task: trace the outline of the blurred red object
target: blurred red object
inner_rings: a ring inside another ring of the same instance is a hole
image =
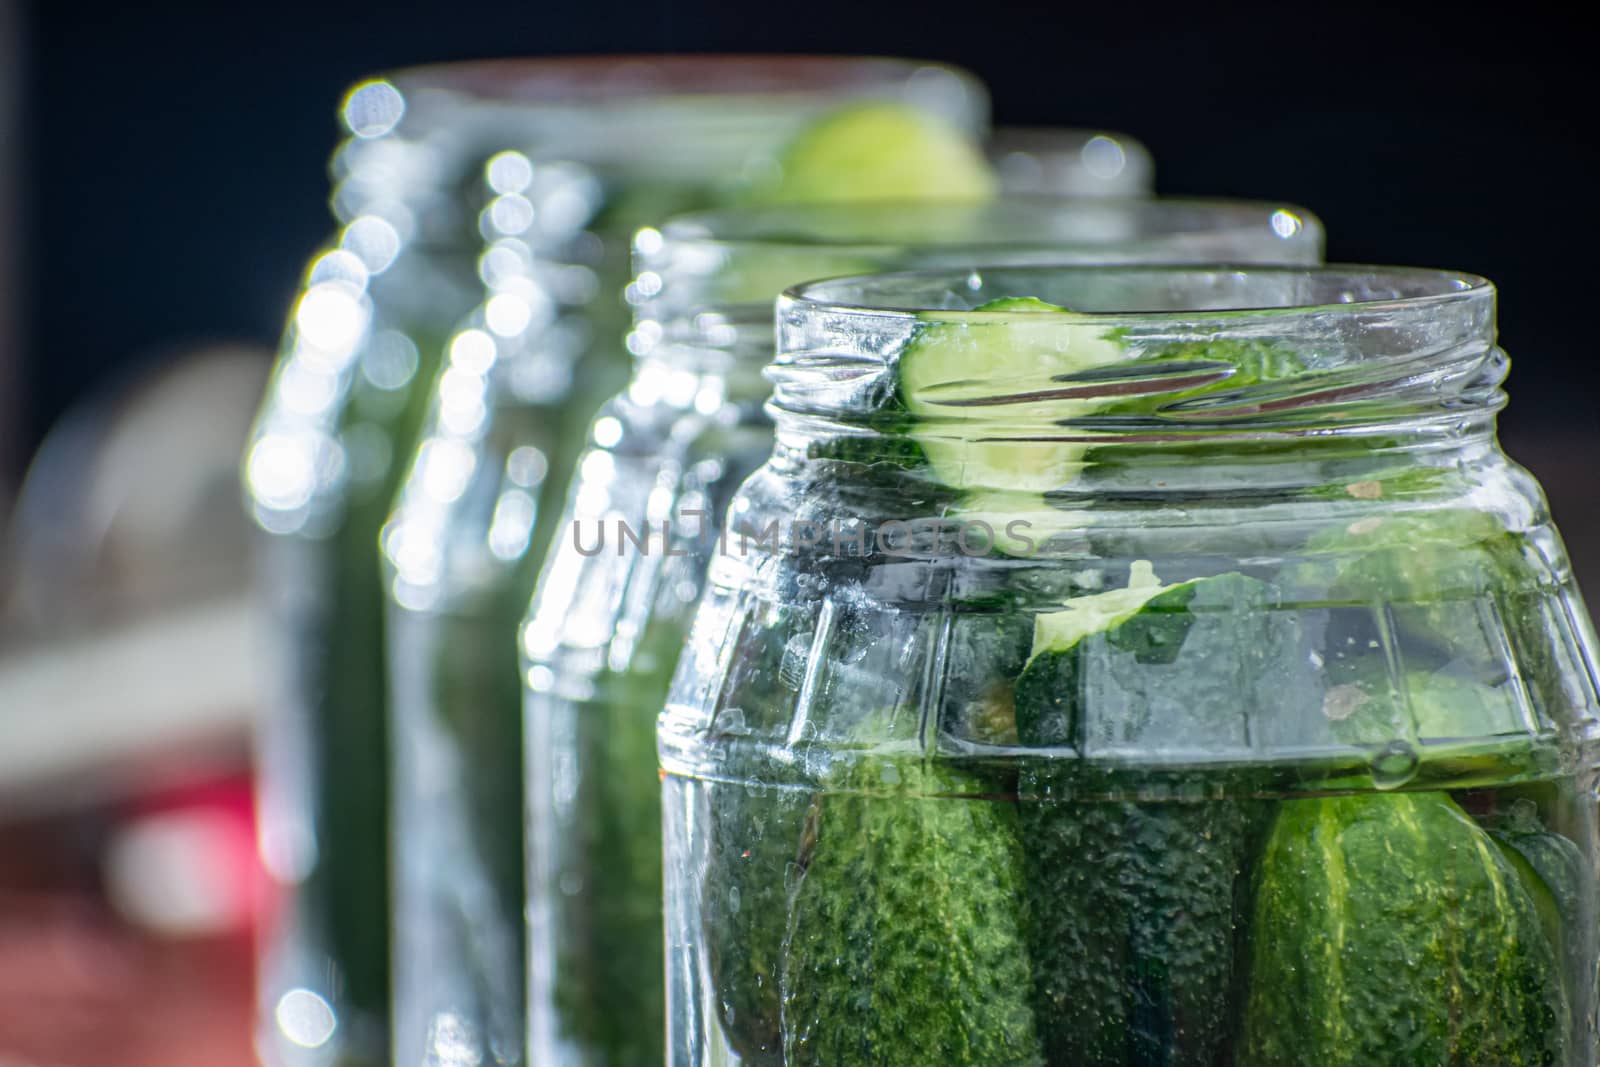
[[[248,1067],[255,1062],[251,1046],[254,926],[263,909],[265,880],[255,855],[250,779],[240,776],[142,791],[116,807],[0,827],[0,1067]]]

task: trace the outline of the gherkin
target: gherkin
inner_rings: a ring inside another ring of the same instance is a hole
[[[1283,803],[1260,860],[1252,936],[1255,945],[1238,1067],[1410,1067],[1417,1064],[1512,1066],[1567,1063],[1566,1006],[1556,957],[1533,897],[1494,840],[1441,792],[1296,799]]]
[[[781,991],[782,962],[788,922],[788,881],[794,872],[812,798],[810,792],[779,787],[755,789],[739,783],[720,783],[712,790],[713,806],[708,825],[708,863],[700,892],[705,941],[724,1035],[746,1065],[782,1066]]]
[[[788,921],[788,880],[797,863],[811,798],[810,791],[776,786],[752,787],[739,783],[767,781],[774,769],[741,738],[726,738],[727,782],[713,786],[706,824],[708,853],[701,881],[701,922],[723,1035],[745,1065],[782,1067],[780,980],[782,956]],[[785,729],[794,693],[784,685],[782,666],[790,632],[803,630],[805,620],[777,618],[746,633],[724,689],[725,706],[738,709],[746,727],[759,736]]]
[[[1015,805],[984,796],[984,781],[958,769],[909,759],[869,756],[831,774],[812,808],[804,873],[793,893],[783,976],[783,1062],[789,1067],[921,1067],[932,1064],[984,1067],[1043,1067],[1030,994],[1031,982],[1022,911],[1022,861]]]
[[[1139,780],[1093,782],[1103,797],[1084,796],[1084,772],[1075,760],[1052,760],[1048,769],[1025,769],[1021,781],[1023,834],[1037,1013],[1049,1064],[1061,1067],[1226,1063],[1245,867],[1264,806],[1258,802],[1212,796],[1197,802],[1138,800]],[[1029,746],[1137,746],[1149,755],[1208,741],[1220,745],[1242,735],[1251,705],[1259,703],[1294,632],[1269,612],[1270,590],[1256,580],[1235,573],[1163,587],[1137,566],[1129,588],[1070,600],[1065,611],[1038,618],[1034,657],[1016,685],[1019,739]]]

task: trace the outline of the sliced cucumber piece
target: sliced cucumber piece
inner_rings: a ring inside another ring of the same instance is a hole
[[[1031,420],[1035,426],[1094,412],[1105,403],[1100,399],[1039,398],[1040,387],[1063,375],[1125,361],[1124,344],[1108,336],[1105,324],[1029,296],[991,300],[974,311],[1038,313],[1039,324],[1013,319],[994,322],[930,322],[921,326],[899,356],[898,373],[904,404],[918,422],[911,432],[922,446],[939,481],[953,488],[971,490],[1017,490],[1040,493],[1068,485],[1083,467],[1088,443],[1013,439],[1018,421]]]
[[[918,109],[900,104],[880,102],[854,105],[829,113],[806,128],[780,152],[770,173],[758,177],[750,188],[751,199],[766,203],[812,203],[892,199],[986,200],[997,194],[997,179],[976,143],[963,132]]]
[[[1140,613],[1149,601],[1169,588],[1161,583],[1148,560],[1137,560],[1130,565],[1129,579],[1127,587],[1071,599],[1063,611],[1038,614],[1035,618],[1035,632],[1032,659],[1044,653],[1074,648],[1083,638],[1095,633],[1113,630]]]

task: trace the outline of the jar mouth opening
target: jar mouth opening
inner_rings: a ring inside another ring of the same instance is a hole
[[[973,77],[961,69],[932,61],[872,56],[720,54],[633,54],[472,60],[401,68],[387,77],[404,92],[440,91],[487,103],[512,104],[617,102],[666,96],[831,94],[900,86],[919,80],[942,83],[948,92],[958,88],[975,96],[983,92]]]
[[[1440,269],[1341,264],[1314,267],[1237,265],[1178,266],[1064,265],[979,266],[964,270],[927,270],[840,277],[790,287],[780,298],[780,314],[811,313],[973,324],[1024,322],[1036,327],[1045,325],[1037,311],[978,310],[985,302],[1008,297],[1033,297],[1070,311],[1062,323],[1090,321],[1113,329],[1123,326],[1155,327],[1164,323],[1237,329],[1250,317],[1270,318],[1281,331],[1285,317],[1431,314],[1462,303],[1494,302],[1494,285],[1482,276]]]
[[[711,252],[818,250],[884,258],[898,249],[910,254],[933,250],[966,261],[1031,262],[1057,267],[1071,264],[1148,263],[1152,254],[1180,257],[1173,262],[1214,262],[1249,252],[1252,258],[1278,248],[1282,256],[1264,262],[1315,262],[1322,243],[1322,222],[1307,209],[1281,202],[1208,198],[1079,197],[1033,194],[1007,196],[995,201],[904,201],[739,207],[683,214],[637,236],[636,251],[649,256],[668,244]],[[940,274],[936,269],[893,273],[884,277]],[[830,303],[831,290],[820,291],[814,302]],[[839,278],[840,283],[860,282],[863,276]],[[919,310],[891,305],[884,310]],[[1251,241],[1247,249],[1229,243]]]
[[[1092,435],[1228,434],[1384,433],[1436,423],[1472,434],[1502,405],[1506,359],[1494,343],[1494,286],[1479,276],[1440,270],[1342,265],[1327,266],[990,266],[868,275],[805,284],[788,290],[777,305],[778,355],[768,371],[777,412],[863,425],[898,402],[928,434],[1020,442]]]

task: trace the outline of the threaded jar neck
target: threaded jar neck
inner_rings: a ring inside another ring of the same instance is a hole
[[[907,434],[932,448],[980,445],[989,463],[1045,461],[1094,448],[1096,463],[1156,468],[1183,463],[1186,450],[1201,446],[1212,464],[1231,453],[1266,463],[1297,454],[1290,444],[1331,456],[1344,440],[1354,449],[1444,446],[1491,436],[1508,362],[1495,343],[1495,292],[1484,278],[1440,271],[1338,266],[1322,268],[1029,267],[917,272],[841,279],[797,288],[779,300],[773,407],[781,442],[800,450],[816,439],[839,435]]]
[[[640,232],[635,238],[635,277],[626,294],[637,314],[628,347],[639,359],[738,375],[741,395],[763,399],[769,389],[758,374],[771,359],[773,297],[803,279],[920,267],[961,267],[990,262],[1061,264],[1167,262],[1315,263],[1321,255],[1321,226],[1307,211],[1278,203],[1166,200],[1090,200],[1050,197],[1016,197],[989,203],[888,203],[744,208],[688,215]]]
[[[980,137],[986,128],[988,101],[980,83],[960,69],[922,61],[863,57],[789,56],[623,56],[481,61],[410,68],[358,83],[346,95],[340,114],[347,134],[333,158],[334,212],[345,223],[370,214],[383,218],[410,240],[441,247],[471,242],[471,220],[462,207],[475,198],[475,185],[501,152],[514,151],[532,160],[580,165],[619,181],[684,182],[708,185],[736,178],[818,113],[848,100],[879,99],[905,102]]]

